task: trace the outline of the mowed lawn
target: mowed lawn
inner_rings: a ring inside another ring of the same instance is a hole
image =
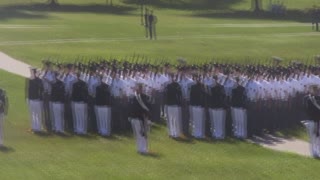
[[[212,5],[206,0],[198,1],[208,3],[208,8],[195,1],[185,0],[176,2],[187,2],[181,6],[186,9],[181,9],[172,1],[172,9],[168,5],[170,1],[162,0],[154,1],[159,3],[151,6],[158,18],[157,31],[158,41],[150,41],[144,38],[145,31],[140,21],[139,6],[135,4],[126,2],[137,2],[133,0],[114,0],[114,7],[105,6],[105,1],[99,0],[90,1],[82,0],[76,3],[70,0],[60,0],[61,9],[51,9],[47,7],[41,8],[38,4],[31,7],[30,2],[5,0],[0,3],[2,6],[2,13],[0,13],[0,50],[14,57],[34,65],[40,65],[40,59],[48,58],[73,61],[77,57],[82,57],[86,59],[99,57],[124,59],[136,54],[149,59],[169,59],[174,60],[178,57],[184,57],[191,62],[212,59],[219,61],[235,61],[256,60],[265,61],[272,56],[278,56],[290,60],[295,59],[308,60],[319,54],[320,34],[311,30],[310,17],[303,12],[314,4],[313,0],[302,1],[291,1],[287,2],[289,10],[287,18],[274,18],[260,15],[256,16],[250,12],[250,0],[223,1],[217,0],[217,4]],[[44,1],[32,0],[33,4]],[[291,15],[296,11],[303,14]],[[20,4],[13,8],[12,4]],[[220,6],[226,9],[219,9]]]
[[[53,136],[37,136],[28,131],[29,123],[26,105],[24,101],[23,86],[25,82],[23,78],[0,71],[0,87],[7,89],[10,102],[10,112],[5,124],[5,143],[8,149],[0,151],[0,179],[99,179],[240,179],[318,179],[320,176],[317,171],[320,167],[319,161],[297,155],[272,151],[252,144],[232,139],[220,142],[211,140],[205,141],[178,142],[168,138],[166,128],[159,125],[152,129],[150,140],[150,148],[157,156],[147,157],[136,154],[134,138],[130,135],[116,135],[112,138],[107,139],[92,135],[85,137],[73,136],[67,137]]]
[[[250,7],[250,0],[226,1],[231,3],[221,5],[228,14],[216,14],[218,8],[209,9],[200,5],[193,8],[187,5],[185,9],[168,7],[163,4],[153,6],[159,21],[157,28],[158,36],[157,42],[144,39],[144,29],[141,25],[138,6],[131,4],[125,4],[118,0],[114,0],[115,7],[95,11],[88,4],[98,3],[102,7],[105,0],[80,0],[76,3],[72,0],[59,0],[64,8],[68,5],[72,12],[64,10],[59,11],[45,10],[36,7],[30,9],[30,1],[18,0],[1,0],[0,23],[0,50],[16,58],[39,67],[43,58],[49,58],[64,61],[73,61],[77,58],[87,60],[101,57],[125,59],[134,55],[155,60],[169,59],[173,60],[179,57],[186,57],[190,62],[205,61],[213,58],[220,61],[254,61],[258,59],[262,63],[274,55],[290,59],[298,59],[305,60],[312,59],[315,54],[319,54],[319,33],[311,32],[311,24],[304,18],[295,18],[272,19],[264,17],[256,18],[249,14],[242,13],[243,16],[230,16],[229,12],[246,12]],[[136,154],[134,138],[130,135],[117,135],[112,138],[107,139],[92,135],[85,137],[38,136],[27,131],[30,127],[24,93],[24,79],[0,70],[0,86],[8,91],[10,102],[10,112],[5,124],[5,143],[8,149],[0,151],[0,179],[167,179],[319,179],[318,170],[320,166],[319,161],[292,154],[275,152],[252,144],[231,139],[222,142],[207,141],[178,142],[168,138],[166,128],[159,125],[152,129],[150,142],[151,150],[157,155],[151,158]],[[304,9],[312,6],[313,0],[292,0],[288,2],[289,10]],[[21,5],[18,7],[8,9],[9,4]],[[34,4],[43,0],[32,0]]]

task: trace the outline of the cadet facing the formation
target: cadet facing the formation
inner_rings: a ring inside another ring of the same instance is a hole
[[[3,134],[4,124],[4,119],[8,112],[8,98],[7,98],[5,90],[4,90],[0,88],[0,148],[4,146],[3,136],[4,132]]]

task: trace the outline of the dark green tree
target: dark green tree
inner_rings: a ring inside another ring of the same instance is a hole
[[[59,4],[58,1],[59,0],[48,0],[49,5],[53,6],[57,6]]]

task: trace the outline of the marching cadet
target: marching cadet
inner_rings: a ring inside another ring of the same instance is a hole
[[[31,122],[31,128],[33,132],[37,133],[42,131],[43,127],[43,95],[44,89],[42,81],[38,76],[37,71],[37,69],[33,68],[31,70],[31,77],[27,80],[26,85],[26,89],[27,101],[29,106],[29,110]]]
[[[100,78],[101,84],[96,87],[95,98],[95,110],[97,121],[98,133],[103,136],[111,136],[112,131],[111,128],[111,98],[110,87],[109,85],[105,83],[105,81],[101,75]]]
[[[77,73],[77,82],[74,83],[72,87],[72,97],[71,95],[72,109],[73,123],[74,131],[75,133],[81,135],[85,135],[87,134],[88,116],[88,104],[87,106],[88,100],[88,89],[87,85],[84,81],[80,79],[80,73]]]
[[[141,154],[147,154],[149,153],[148,144],[148,131],[149,127],[148,122],[148,116],[150,116],[150,110],[151,106],[148,100],[148,96],[144,94],[143,84],[139,83],[138,82],[135,92],[135,96],[131,98],[130,99],[130,103],[129,120],[131,123],[134,134],[136,138],[137,151]]]
[[[226,97],[225,90],[222,84],[224,84],[224,80],[221,78],[219,81],[217,76],[214,76],[214,77],[216,84],[210,90],[211,97],[210,100],[209,107],[210,105],[209,112],[210,117],[211,131],[212,137],[216,138],[217,139],[224,139],[226,135],[225,131],[226,127]]]
[[[55,79],[55,75],[52,69],[52,63],[49,61],[44,61],[44,66],[42,71],[40,77],[42,80],[44,89],[43,100],[43,106],[44,114],[45,126],[48,132],[50,132],[52,129],[52,122],[50,122],[50,110],[49,103],[52,86],[52,84]]]
[[[5,116],[7,116],[8,110],[8,98],[7,98],[5,90],[4,90],[0,88],[0,148],[3,147],[4,147],[3,137],[4,121]]]
[[[232,91],[231,108],[231,113],[233,122],[234,132],[234,136],[238,138],[243,139],[247,138],[247,120],[246,103],[247,99],[245,91],[245,88],[241,85],[239,81],[240,81],[238,77],[236,80],[236,89],[235,87]]]
[[[50,109],[52,126],[52,130],[57,133],[62,133],[62,135],[65,131],[65,98],[66,100],[65,92],[65,86],[63,82],[59,77],[58,71],[57,73],[56,71],[55,78],[56,79],[55,81],[52,85],[52,89],[50,97]]]
[[[197,80],[195,84],[191,86],[190,93],[190,117],[192,129],[192,136],[196,138],[205,138],[205,110],[206,92],[205,87],[203,83],[201,83],[201,77],[196,75],[194,75],[194,79]]]
[[[73,70],[73,65],[71,64],[67,64],[65,68],[65,71],[62,78],[65,85],[65,92],[66,98],[65,109],[65,113],[66,127],[68,131],[73,132],[74,130],[73,123],[73,119],[72,106],[71,99],[73,90],[72,89],[73,85],[77,80],[77,78]]]
[[[165,91],[165,98],[166,102],[165,103],[167,122],[169,136],[173,138],[178,138],[182,136],[183,134],[182,128],[181,113],[182,95],[182,91],[180,86],[178,82],[177,81],[177,77],[173,74],[170,75],[171,79],[171,82],[166,86]]]
[[[304,102],[305,110],[306,110],[308,117],[308,121],[304,122],[307,128],[310,140],[310,145],[311,155],[315,158],[320,158],[320,122],[319,124],[320,118],[319,120],[320,114],[320,103],[319,88],[317,85],[313,85],[311,86],[310,87],[310,94],[306,96],[305,95]]]

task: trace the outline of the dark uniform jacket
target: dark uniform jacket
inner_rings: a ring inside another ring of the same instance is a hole
[[[89,96],[87,84],[83,81],[82,80],[78,80],[77,82],[73,84],[72,91],[72,96],[71,100],[75,102],[83,102],[87,103],[88,101],[88,94]]]
[[[149,116],[151,111],[151,105],[149,101],[147,100],[149,99],[147,95],[143,94],[140,94],[141,99],[146,106],[149,110],[150,111],[148,111],[142,107],[135,96],[131,98],[130,97],[129,104],[129,117],[132,118],[138,119],[143,121],[145,116]]]
[[[7,97],[5,91],[2,89],[0,89],[0,114],[5,113],[3,114],[7,114],[8,106]]]
[[[205,101],[206,96],[205,87],[202,83],[197,83],[193,85],[192,84],[190,91],[190,105],[193,106],[199,106],[204,107],[205,105],[205,103],[206,99]]]
[[[43,98],[44,89],[42,81],[40,78],[37,77],[33,79],[29,79],[27,82],[27,98],[30,100],[42,100]]]
[[[223,86],[219,84],[215,85],[215,86],[211,88],[211,96],[210,96],[211,98],[209,103],[208,103],[210,107],[214,109],[221,108],[225,108],[226,106],[226,95],[225,90]]]
[[[247,97],[246,95],[245,88],[242,86],[237,86],[236,88],[232,90],[232,94],[231,105],[233,107],[241,108],[245,108],[246,106]]]
[[[173,82],[169,84],[168,84],[165,89],[165,95],[166,105],[176,105],[180,106],[182,102],[182,92],[181,87],[178,82]]]
[[[96,105],[101,106],[111,106],[111,96],[110,89],[109,85],[105,84],[106,83],[101,83],[100,85],[96,87],[96,95],[95,99]]]
[[[65,92],[65,86],[63,82],[59,80],[56,81],[56,82],[52,84],[52,87],[50,99],[51,102],[55,102],[64,103],[66,99]]]
[[[317,108],[314,104],[311,99],[312,99],[312,96],[310,95],[306,95],[308,96],[305,96],[304,100],[305,108],[308,118],[308,119],[318,122],[320,121],[320,109]],[[314,96],[314,98],[319,105],[320,103],[320,96]]]

